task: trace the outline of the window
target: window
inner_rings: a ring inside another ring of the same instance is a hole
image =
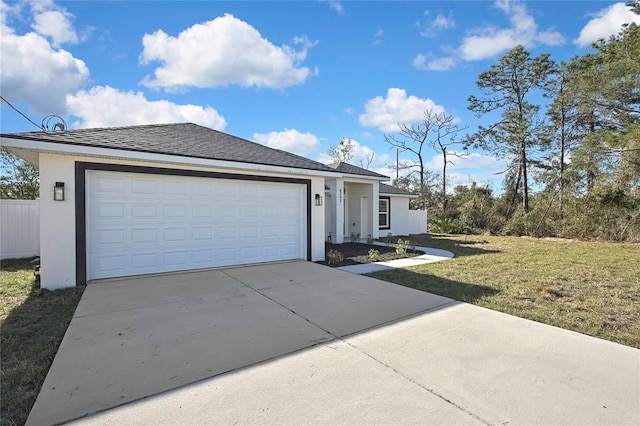
[[[390,200],[387,196],[386,198],[380,197],[379,202],[379,229],[390,229]]]

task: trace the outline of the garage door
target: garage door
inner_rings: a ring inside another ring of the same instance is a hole
[[[87,279],[94,279],[272,261],[306,258],[305,232],[306,202],[305,185],[282,183],[98,171],[89,171],[87,178]]]

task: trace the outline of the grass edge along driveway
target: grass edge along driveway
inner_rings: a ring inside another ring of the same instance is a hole
[[[637,348],[640,348],[640,244],[592,242],[558,239],[540,239],[483,235],[475,236],[413,235],[408,237],[413,245],[445,249],[453,252],[456,257],[447,261],[423,265],[411,268],[385,271],[369,274],[373,277],[468,303]]]
[[[10,259],[0,261],[0,357],[1,361],[0,418],[0,425],[20,425],[24,424],[35,401],[82,294],[84,287],[52,291],[41,290],[35,280],[31,259]]]

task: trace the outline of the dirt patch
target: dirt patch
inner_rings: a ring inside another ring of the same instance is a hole
[[[343,254],[345,260],[332,266],[336,267],[371,263],[381,261],[386,261],[398,259],[414,257],[424,254],[424,252],[415,250],[408,250],[406,255],[397,254],[395,247],[391,247],[372,245],[360,243],[350,243],[337,244],[325,243],[325,254],[332,250],[335,250]],[[379,254],[378,258],[374,260],[369,256],[370,250],[377,250]],[[327,265],[327,262],[318,262]]]

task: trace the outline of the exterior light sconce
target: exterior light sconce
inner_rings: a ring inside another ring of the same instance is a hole
[[[342,203],[342,189],[340,189],[339,192],[339,202]]]
[[[318,206],[322,206],[322,196],[319,194],[315,194],[315,205]]]
[[[54,201],[63,201],[65,200],[64,189],[64,182],[56,182],[54,188],[54,198],[53,196]]]

